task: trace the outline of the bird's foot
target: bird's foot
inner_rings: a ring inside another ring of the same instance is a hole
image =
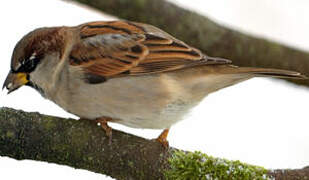
[[[159,136],[156,140],[157,141],[161,144],[162,144],[165,149],[168,149],[169,145],[169,141],[168,143],[167,138],[169,131],[169,129],[165,129]]]
[[[96,123],[98,123],[105,131],[106,135],[109,139],[109,144],[111,144],[112,138],[112,128],[107,125],[108,121],[112,121],[112,119],[110,118],[105,117],[101,117],[101,118],[96,119]]]

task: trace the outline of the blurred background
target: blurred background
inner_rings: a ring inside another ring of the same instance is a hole
[[[183,121],[172,127],[168,138],[171,146],[184,150],[201,151],[212,156],[241,161],[270,168],[301,168],[309,165],[309,130],[308,111],[309,93],[308,88],[291,84],[281,80],[261,78],[256,78],[222,90],[209,96]],[[218,23],[236,30],[282,43],[302,50],[309,51],[309,40],[308,35],[309,29],[308,12],[309,1],[305,0],[292,1],[286,0],[262,0],[256,1],[236,0],[232,1],[226,0],[213,1],[209,0],[192,0],[188,1],[170,0],[172,2],[208,17]],[[33,0],[23,1],[11,0],[4,3],[0,6],[1,20],[1,38],[0,47],[1,51],[0,82],[2,84],[9,70],[11,54],[16,43],[23,35],[36,28],[46,26],[77,25],[88,21],[111,20],[116,18],[82,6],[69,2],[57,0]],[[92,179],[111,179],[102,175],[82,170],[76,170],[69,167],[27,160],[19,161],[5,157],[0,157],[0,178],[16,179],[20,178],[29,179],[53,179],[57,178]],[[5,91],[0,92],[0,106],[5,106],[26,111],[36,111],[46,114],[64,117],[76,117],[67,113],[51,102],[42,98],[37,92],[27,87],[21,89],[7,96]],[[112,123],[112,127],[147,138],[156,138],[161,131],[153,130],[132,129]]]

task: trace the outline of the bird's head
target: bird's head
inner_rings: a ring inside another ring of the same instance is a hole
[[[4,83],[2,88],[6,88],[9,94],[10,93],[25,85],[31,86],[37,90],[41,91],[40,84],[38,77],[44,78],[44,76],[48,71],[47,61],[56,61],[57,57],[59,59],[63,46],[59,33],[60,28],[41,28],[33,31],[29,33],[20,40],[15,47],[13,53],[11,60],[11,65],[10,70]]]

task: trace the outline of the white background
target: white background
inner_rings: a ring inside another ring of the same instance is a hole
[[[192,151],[199,150],[213,156],[242,161],[270,168],[301,168],[309,164],[309,130],[308,111],[309,93],[308,88],[294,86],[283,81],[260,78],[256,78],[222,90],[209,96],[183,121],[172,127],[169,137],[170,145],[178,148]],[[271,39],[309,51],[308,33],[309,31],[308,12],[309,1],[305,0],[292,1],[288,0],[261,0],[257,1],[235,0],[220,0],[216,1],[206,0],[193,0],[187,1],[173,0],[181,5],[204,14],[220,23],[248,33]],[[24,35],[35,28],[45,26],[74,25],[90,21],[113,19],[95,11],[61,1],[53,0],[29,0],[25,1],[11,0],[2,3],[0,7],[1,23],[0,31],[1,35],[0,47],[1,51],[0,56],[1,61],[0,82],[2,84],[9,69],[10,57],[16,42]],[[19,161],[4,157],[0,157],[0,179],[53,179],[57,178],[86,179],[109,179],[102,175],[82,170],[76,170],[69,167],[27,160]],[[0,106],[6,106],[27,111],[36,111],[47,114],[65,117],[73,117],[51,102],[42,98],[37,92],[27,87],[26,86],[6,97],[6,92],[0,92]],[[161,132],[152,130],[129,129],[118,125],[113,125],[113,127],[148,138],[154,138]]]

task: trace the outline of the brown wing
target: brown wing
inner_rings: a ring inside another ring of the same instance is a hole
[[[75,66],[79,66],[90,77],[104,77],[104,79],[113,77],[127,75],[136,75],[163,72],[170,71],[193,66],[205,64],[226,64],[232,62],[229,60],[209,57],[203,54],[198,50],[189,46],[157,28],[153,26],[144,24],[124,21],[112,21],[110,22],[95,22],[84,24],[80,26],[80,41],[74,46],[70,55],[70,65]]]

